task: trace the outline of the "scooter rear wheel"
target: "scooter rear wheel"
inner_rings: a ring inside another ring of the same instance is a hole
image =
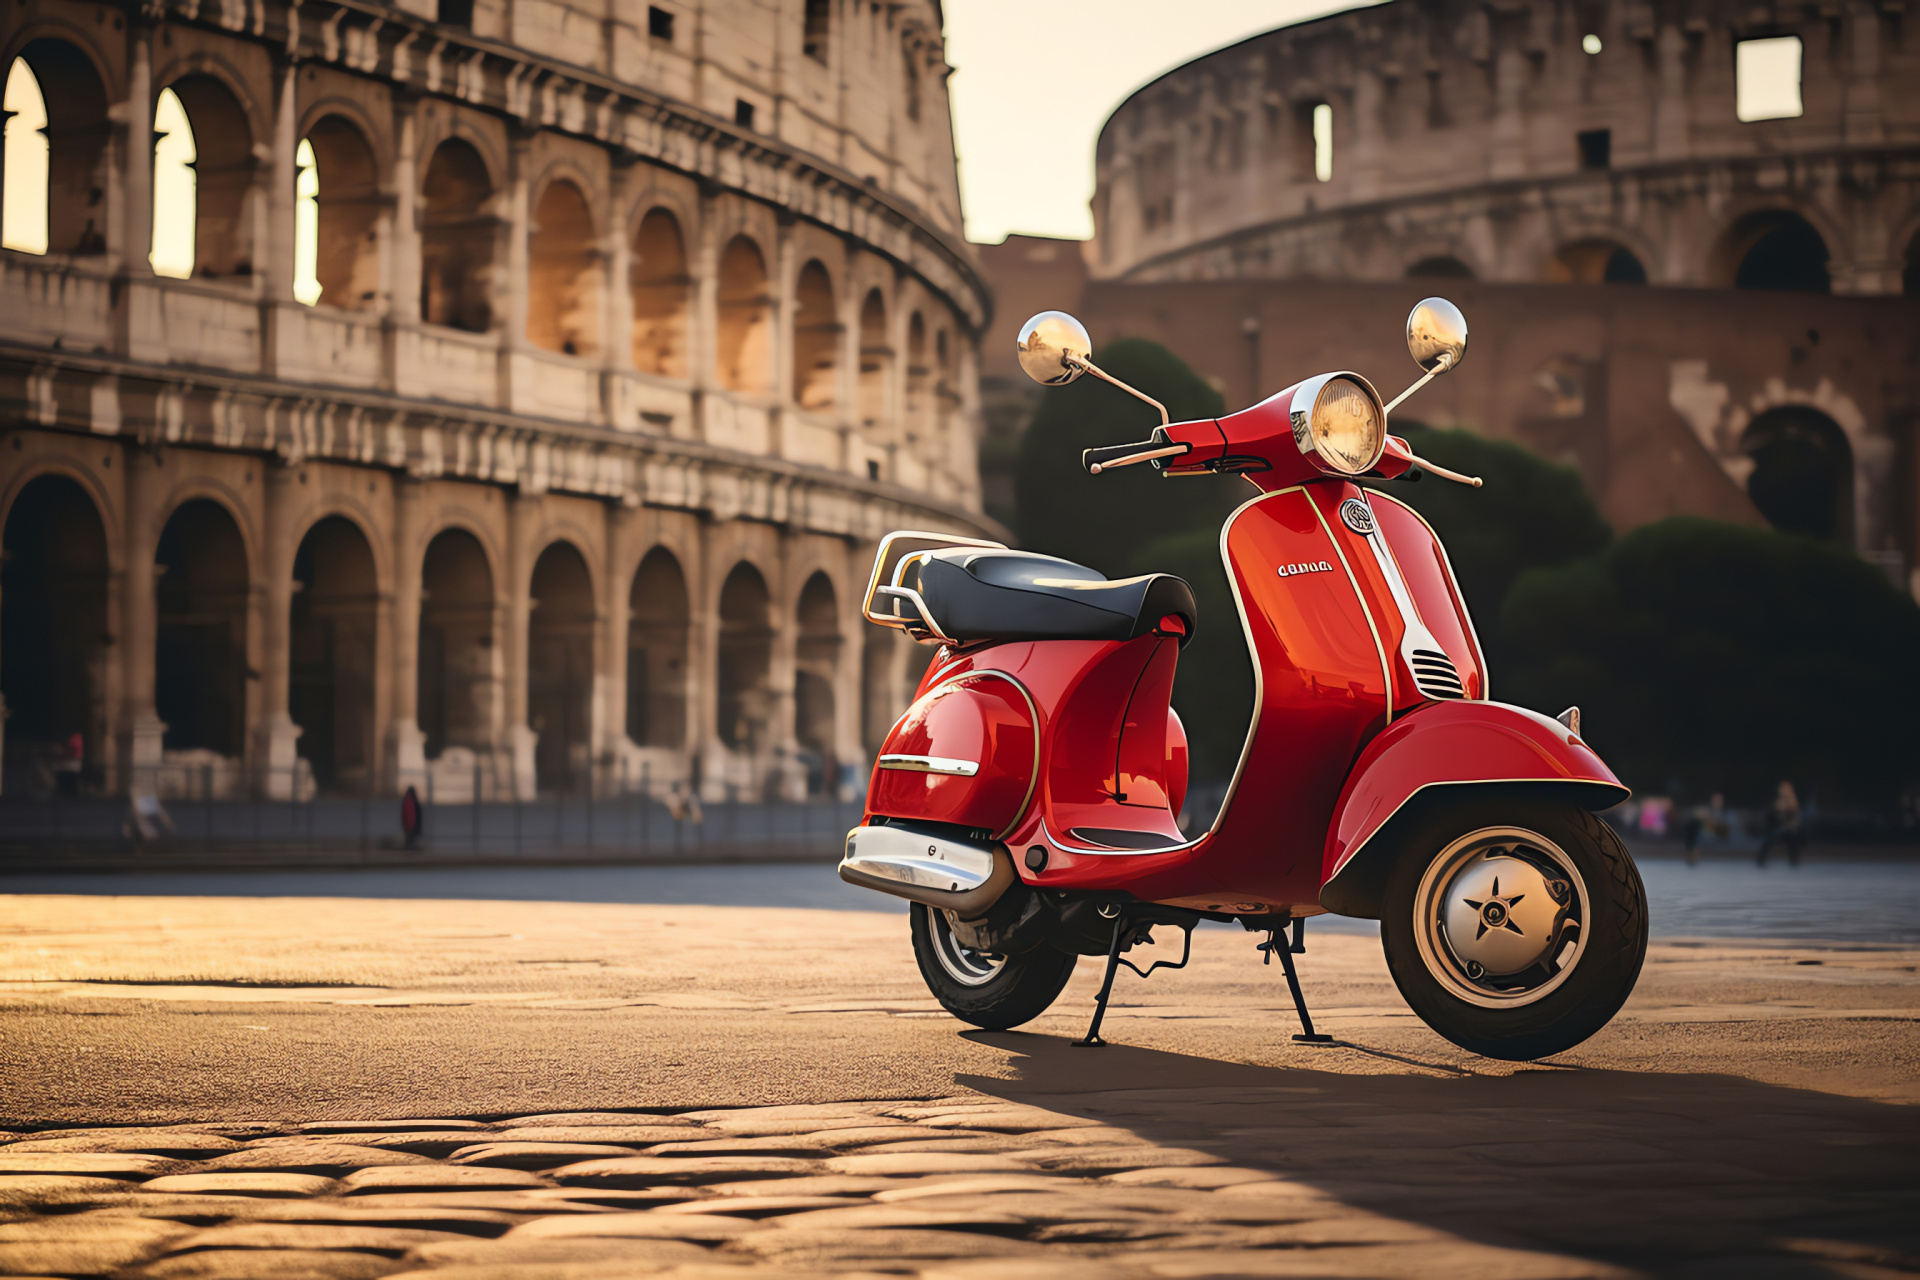
[[[1490,1057],[1516,1061],[1546,1057],[1580,1044],[1610,1021],[1632,991],[1644,959],[1648,935],[1644,887],[1627,850],[1606,822],[1580,808],[1506,803],[1463,804],[1436,815],[1414,833],[1386,885],[1381,934],[1390,971],[1408,1004],[1432,1029],[1463,1048]]]
[[[954,1016],[982,1029],[1005,1030],[1025,1023],[1045,1012],[1066,986],[1078,957],[1047,947],[1016,955],[992,955],[967,948],[953,935],[944,912],[916,902],[911,907],[911,933],[918,966],[931,993]]]

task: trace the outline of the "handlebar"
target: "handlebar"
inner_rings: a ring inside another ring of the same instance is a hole
[[[1186,443],[1170,443],[1162,436],[1156,439],[1133,443],[1092,448],[1083,451],[1082,458],[1083,465],[1092,475],[1098,475],[1107,470],[1162,458],[1185,454],[1191,451],[1191,445]]]

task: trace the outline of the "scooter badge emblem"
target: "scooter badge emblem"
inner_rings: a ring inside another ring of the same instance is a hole
[[[1308,573],[1331,572],[1332,568],[1331,564],[1324,560],[1316,562],[1304,562],[1283,564],[1278,567],[1278,576],[1287,577]]]
[[[1376,523],[1373,511],[1363,499],[1349,498],[1342,503],[1339,510],[1341,518],[1350,530],[1363,536],[1369,536],[1376,531]]]

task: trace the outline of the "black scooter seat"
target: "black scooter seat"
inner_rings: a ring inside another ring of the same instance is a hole
[[[1096,570],[1062,559],[1021,551],[958,548],[931,553],[903,585],[916,586],[944,635],[957,641],[1083,639],[1123,641],[1154,632],[1166,615],[1178,615],[1184,626],[1183,644],[1192,637],[1198,612],[1190,584],[1170,574],[1152,574],[1110,581]],[[899,601],[898,612],[905,617],[912,607]]]

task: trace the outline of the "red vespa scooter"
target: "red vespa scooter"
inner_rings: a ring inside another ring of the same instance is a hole
[[[1187,737],[1169,703],[1179,651],[1198,623],[1191,589],[1162,573],[1111,582],[1093,569],[995,543],[906,531],[880,545],[864,605],[869,620],[940,648],[874,766],[863,824],[848,834],[840,875],[848,881],[912,900],[911,932],[920,969],[932,993],[954,1015],[984,1029],[1028,1022],[1059,996],[1080,954],[1105,955],[1108,963],[1086,1044],[1095,1044],[1119,964],[1142,974],[1185,965],[1200,920],[1240,921],[1282,960],[1304,1033],[1314,1034],[1292,957],[1302,949],[1304,918],[1328,912],[1379,920],[1389,969],[1407,1002],[1432,1029],[1472,1052],[1516,1061],[1558,1053],[1585,1040],[1612,1017],[1633,989],[1648,938],[1643,888],[1628,851],[1597,813],[1629,794],[1581,737],[1578,708],[1555,717],[1489,700],[1487,667],[1464,600],[1433,529],[1411,507],[1354,483],[1358,477],[1403,478],[1417,471],[1478,485],[1416,456],[1386,429],[1387,413],[1465,353],[1465,318],[1444,298],[1419,303],[1407,322],[1409,349],[1425,374],[1390,404],[1350,372],[1320,374],[1220,420],[1169,423],[1164,407],[1097,368],[1084,327],[1064,313],[1044,312],[1022,327],[1019,358],[1029,374],[1050,385],[1093,373],[1160,408],[1163,423],[1147,441],[1087,450],[1082,461],[1094,473],[1147,462],[1167,475],[1242,474],[1261,492],[1226,519],[1221,551],[1253,661],[1255,712],[1226,798],[1210,827],[1191,837],[1178,824],[1187,785]],[[1161,923],[1185,930],[1183,958],[1141,971],[1122,956]]]

